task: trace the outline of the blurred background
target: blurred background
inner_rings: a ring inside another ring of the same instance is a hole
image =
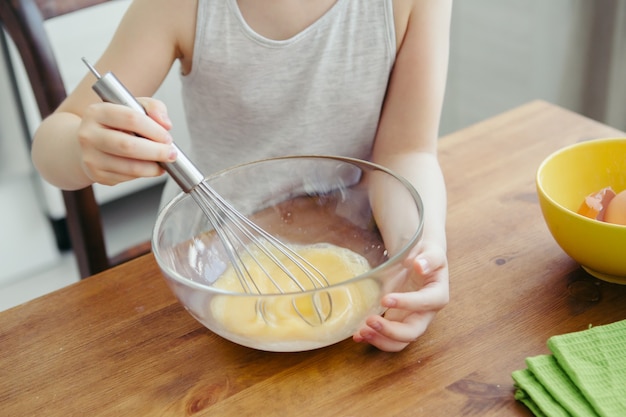
[[[532,100],[543,99],[626,131],[626,44],[626,0],[455,0],[453,11],[449,74],[441,127],[442,136]],[[40,120],[13,45],[4,36],[0,43],[0,236],[0,311],[76,281],[79,276],[71,252],[64,250],[57,231],[63,227],[64,211],[60,192],[39,179],[30,162],[28,144],[33,130]],[[95,61],[109,40],[115,25],[131,0],[117,0],[85,12],[51,20],[47,24],[67,87],[71,89],[86,72],[81,56]],[[97,187],[96,194],[102,206],[108,247],[113,251],[149,238],[156,215],[162,179],[109,187]],[[168,104],[175,126],[173,134],[179,143],[188,139],[178,92],[179,80],[176,66],[157,95]]]
[[[626,19],[626,1],[620,0],[456,0],[454,4],[449,75],[442,124],[442,134],[453,131],[530,100],[543,99],[601,121],[620,129],[626,129]]]

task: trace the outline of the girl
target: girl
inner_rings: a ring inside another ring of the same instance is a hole
[[[371,316],[353,336],[354,341],[369,343],[384,351],[399,351],[423,334],[449,298],[445,227],[446,195],[444,180],[437,159],[437,138],[447,71],[452,0],[133,0],[108,48],[95,66],[100,72],[113,71],[145,107],[148,117],[121,105],[102,103],[92,90],[93,77],[88,74],[54,113],[44,120],[34,136],[32,159],[45,180],[63,189],[78,189],[96,183],[111,185],[137,178],[164,174],[156,162],[175,161],[166,106],[151,97],[177,60],[181,70],[183,100],[192,143],[187,152],[205,174],[242,162],[285,154],[335,154],[371,160],[387,167],[410,180],[423,198],[426,213],[423,238],[411,261],[411,279],[381,300],[387,310],[384,316]],[[165,188],[163,201],[167,201],[178,190],[170,181]]]

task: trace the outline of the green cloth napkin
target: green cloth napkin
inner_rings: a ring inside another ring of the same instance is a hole
[[[526,369],[513,372],[512,376],[516,386],[515,398],[526,405],[536,416],[559,417],[563,416],[584,417],[626,417],[626,319],[612,324],[594,327],[587,330],[553,337],[548,340],[548,346],[553,354],[526,358]]]
[[[527,358],[526,363],[529,370],[557,403],[572,416],[577,417],[599,417],[593,408],[560,365],[554,355],[541,355],[535,357]]]
[[[527,369],[514,371],[512,374],[513,379],[517,388],[515,395],[515,399],[522,402],[532,411],[535,416],[540,417],[549,416],[554,417],[558,416],[569,417],[569,413],[554,399],[544,387],[535,377],[531,371]]]
[[[551,337],[548,341],[548,346],[556,358],[559,364],[600,416],[626,416],[626,319],[609,325],[594,327],[585,331]]]

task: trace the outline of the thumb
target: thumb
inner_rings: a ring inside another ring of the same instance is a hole
[[[161,101],[157,99],[147,97],[143,97],[137,99],[144,108],[148,116],[154,120],[167,130],[171,130],[172,124],[171,120],[169,117],[166,105]]]

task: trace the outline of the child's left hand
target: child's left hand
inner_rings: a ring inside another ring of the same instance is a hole
[[[389,293],[382,298],[381,305],[387,309],[383,316],[373,315],[367,318],[365,324],[353,336],[353,340],[357,342],[366,342],[384,351],[393,352],[401,351],[424,333],[436,315],[449,301],[449,282],[447,258],[444,250],[438,245],[422,242],[422,249],[411,261],[412,270],[404,285],[397,292]]]

